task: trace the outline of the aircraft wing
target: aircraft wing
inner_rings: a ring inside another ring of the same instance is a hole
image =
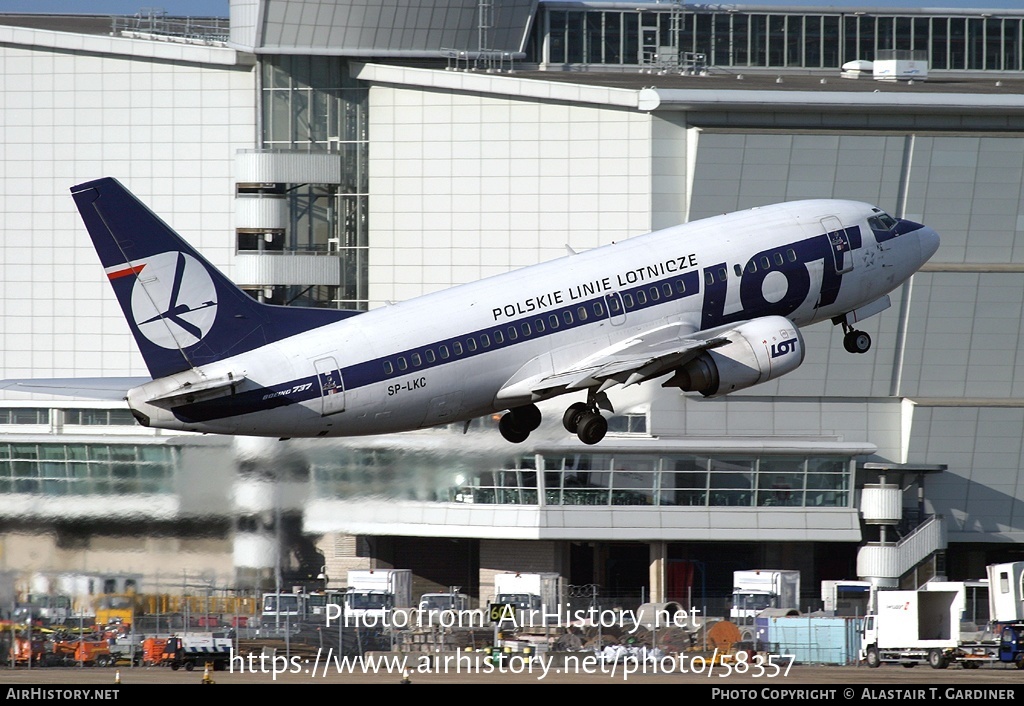
[[[115,400],[124,400],[129,389],[151,381],[149,377],[112,377],[108,378],[62,378],[40,379],[14,379],[0,380],[0,391],[4,391],[78,397],[88,399]]]
[[[538,399],[547,397],[554,393],[588,388],[598,386],[599,393],[615,385],[629,386],[667,373],[686,363],[703,351],[725,345],[730,339],[725,336],[710,335],[705,331],[697,335],[689,324],[671,323],[648,330],[622,342],[591,355],[573,364],[524,379],[513,379],[502,389],[501,397],[527,393]]]

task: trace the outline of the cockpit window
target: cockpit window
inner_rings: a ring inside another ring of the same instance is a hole
[[[881,210],[875,209],[875,215],[868,218],[868,223],[875,235],[878,242],[891,239],[900,234],[896,228],[899,222],[895,218]]]
[[[892,230],[897,223],[896,219],[884,213],[869,219],[869,221],[874,229]]]

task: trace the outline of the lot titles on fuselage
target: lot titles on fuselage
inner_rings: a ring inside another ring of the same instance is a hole
[[[727,261],[701,267],[697,254],[691,253],[563,288],[504,303],[491,309],[493,322],[507,321],[586,299],[621,292],[689,270],[699,270],[704,276],[694,282],[703,287],[701,330],[769,315],[787,316],[797,311],[812,293],[812,284],[818,284],[813,310],[818,310],[836,303],[844,273],[850,269],[852,252],[862,246],[860,226],[854,226],[832,233],[824,233],[797,241],[788,242],[757,252],[738,267],[738,274],[734,277]],[[785,278],[785,290],[770,299],[766,296],[765,279],[774,274]],[[739,303],[728,310],[730,282],[739,279]],[[810,267],[820,261],[821,267]]]
[[[663,278],[672,274],[697,267],[697,257],[694,252],[654,264],[641,267],[583,283],[575,284],[565,288],[515,301],[492,308],[493,321],[507,320],[537,312],[559,305],[587,299]]]

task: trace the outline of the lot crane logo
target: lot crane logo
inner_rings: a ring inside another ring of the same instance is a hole
[[[108,270],[108,277],[112,280],[125,276],[136,275],[131,297],[131,312],[134,322],[143,336],[157,346],[168,349],[183,349],[196,344],[209,332],[215,322],[217,306],[215,285],[209,273],[202,263],[192,256],[183,252],[169,251]]]

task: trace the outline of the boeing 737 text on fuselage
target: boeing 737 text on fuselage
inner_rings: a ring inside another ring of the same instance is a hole
[[[5,381],[6,389],[124,399],[141,425],[171,430],[273,437],[332,437],[389,433],[447,424],[501,412],[499,431],[510,442],[522,442],[542,423],[538,402],[575,392],[581,399],[566,406],[561,423],[584,444],[598,443],[607,432],[608,389],[661,379],[662,385],[714,398],[770,380],[797,369],[806,355],[800,327],[828,320],[845,329],[844,347],[852,353],[866,353],[872,340],[854,324],[889,307],[889,293],[913,275],[937,250],[940,239],[932,228],[893,216],[869,204],[846,200],[804,200],[759,207],[688,223],[365,312],[275,306],[258,302],[236,286],[112,177],[73,186],[73,197],[150,373],[152,379]]]

